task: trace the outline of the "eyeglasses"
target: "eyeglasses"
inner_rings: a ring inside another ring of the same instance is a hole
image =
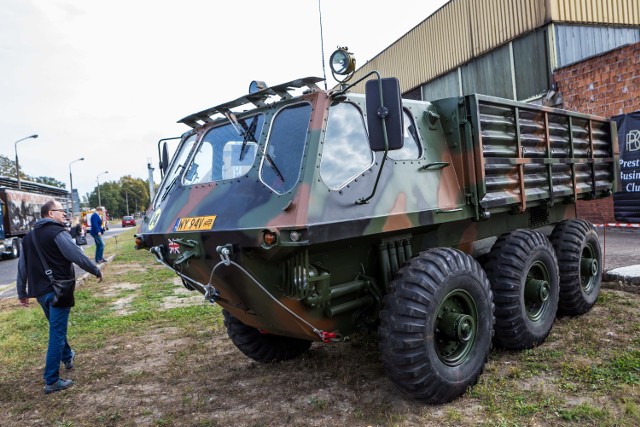
[[[52,209],[49,211],[54,212],[65,212],[66,214],[66,210],[64,209]]]

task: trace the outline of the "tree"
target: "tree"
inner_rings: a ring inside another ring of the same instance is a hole
[[[30,180],[31,180],[38,183],[49,185],[61,188],[66,189],[66,184],[51,177],[41,176],[40,177],[30,178]]]
[[[24,172],[21,168],[20,173],[20,178],[23,180],[35,182],[53,186],[61,188],[66,189],[66,184],[51,177],[42,176],[36,177],[32,177],[24,173]],[[0,175],[6,176],[11,178],[16,177],[16,162],[3,155],[0,155]]]
[[[149,191],[147,182],[139,178],[134,178],[129,175],[120,178],[121,191],[121,195],[125,202],[124,206],[122,206],[122,215],[127,215],[145,210],[149,203]]]
[[[120,194],[120,187],[118,183],[111,181],[100,184],[100,202],[98,199],[98,187],[95,187],[93,192],[88,195],[89,205],[94,208],[100,204],[106,208],[110,216],[119,216],[120,207],[122,206],[123,200]]]
[[[16,162],[3,155],[0,155],[0,174],[8,177],[12,177],[12,178],[16,177]],[[20,174],[21,179],[28,179],[27,175],[21,169]]]
[[[100,184],[100,203],[108,210],[110,217],[120,217],[145,211],[150,201],[148,186],[147,181],[127,175],[122,177],[117,181],[110,181]],[[91,208],[98,206],[98,189],[96,186],[91,193],[87,193],[83,198]]]

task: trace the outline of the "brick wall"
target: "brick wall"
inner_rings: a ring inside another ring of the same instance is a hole
[[[583,113],[607,117],[634,112],[640,110],[640,43],[635,43],[585,60],[575,64],[556,70],[553,77],[563,102],[562,108]],[[589,201],[579,201],[577,207],[578,216],[594,223],[614,222],[613,197]],[[616,153],[619,147],[615,147]]]

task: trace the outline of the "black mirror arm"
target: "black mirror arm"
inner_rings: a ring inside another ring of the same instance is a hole
[[[381,121],[385,146],[384,153],[372,192],[368,197],[359,199],[355,203],[359,205],[367,204],[370,199],[375,195],[376,191],[381,175],[387,156],[389,148],[389,144],[386,124],[386,120],[389,114],[388,109],[384,105],[383,92],[381,78],[378,72],[374,70],[367,75],[375,74],[378,80],[380,101],[381,107],[378,109],[377,114]]]
[[[343,95],[351,88],[369,77],[374,74],[375,74],[379,82],[381,78],[379,73],[375,70],[373,70],[354,82],[346,86],[342,87],[338,91],[331,93],[332,100],[333,98],[338,96]],[[380,85],[380,90],[382,93],[382,88]]]

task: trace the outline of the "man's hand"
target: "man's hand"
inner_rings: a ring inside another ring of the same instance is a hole
[[[103,271],[100,271],[100,275],[98,277],[97,275],[98,281],[99,283],[103,281],[104,275],[102,272]]]
[[[29,298],[19,298],[19,302],[22,307],[29,307]]]

